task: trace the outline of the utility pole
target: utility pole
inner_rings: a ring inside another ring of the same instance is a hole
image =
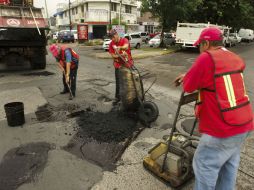
[[[72,30],[72,26],[71,17],[71,4],[70,0],[69,1],[69,26],[70,32]]]
[[[112,4],[112,0],[110,0],[109,9],[109,19],[110,27],[113,27],[112,26],[111,16],[111,12],[112,8],[111,10]],[[111,29],[112,28],[110,28],[110,29]]]
[[[121,14],[122,4],[122,0],[120,0],[120,4],[119,17],[119,27],[121,24]]]

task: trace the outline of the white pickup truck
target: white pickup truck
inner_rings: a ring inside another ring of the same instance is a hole
[[[178,21],[177,25],[176,36],[176,44],[178,44],[182,46],[182,47],[186,47],[195,48],[193,45],[198,39],[203,29],[210,27],[217,27],[221,29],[223,33],[224,36],[223,41],[224,46],[231,46],[231,43],[229,38],[229,34],[230,28],[225,26],[221,26],[208,23],[179,23]]]

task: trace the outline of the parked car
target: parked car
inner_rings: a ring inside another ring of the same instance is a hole
[[[52,38],[54,39],[52,40],[57,40],[58,38],[58,36],[59,32],[54,32]]]
[[[71,30],[72,34],[73,33],[75,41],[79,39],[78,38],[77,30]]]
[[[231,45],[235,45],[241,41],[241,38],[236,34],[238,33],[230,33],[229,35],[229,39],[231,43]]]
[[[155,32],[157,33],[150,33],[149,35],[150,39],[154,38],[156,35],[160,34],[160,32]]]
[[[71,31],[60,31],[58,34],[58,41],[63,43],[66,42],[73,42],[73,44],[75,40],[74,35]]]
[[[242,41],[250,42],[254,40],[254,31],[250,29],[240,29],[238,33],[238,34],[242,39]]]
[[[141,37],[143,42],[148,43],[150,39],[149,33],[147,32],[139,32],[139,33]]]
[[[170,46],[175,44],[175,37],[173,37],[172,33],[165,33],[164,36],[164,42],[166,46]],[[149,41],[149,46],[152,47],[158,47],[160,45],[161,41],[161,34],[159,34],[157,35]]]
[[[131,34],[126,34],[125,37],[126,38],[129,40],[130,46],[132,48],[140,49],[139,48],[141,47],[142,41],[141,35],[138,33],[129,33]]]
[[[103,37],[104,41],[102,46],[105,51],[108,51],[109,47],[109,45],[111,42],[111,40],[108,35],[107,35]]]
[[[136,49],[140,48],[142,43],[142,39],[139,33],[133,33],[129,34],[125,34],[125,36],[124,37],[128,39],[130,44],[131,49],[132,48],[136,48]],[[111,39],[107,36],[104,37],[104,42],[102,46],[105,51],[108,51],[109,47],[110,42],[111,44]]]

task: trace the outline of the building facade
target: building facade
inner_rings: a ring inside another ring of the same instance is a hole
[[[142,13],[140,17],[138,19],[138,23],[139,25],[138,30],[143,32],[154,33],[161,30],[158,28],[160,27],[160,23],[158,18],[154,18],[150,12],[144,12],[146,13]]]
[[[71,22],[72,29],[77,29],[77,24],[87,24],[88,26],[89,39],[102,38],[107,32],[110,24],[114,24],[113,22],[119,21],[119,15],[121,15],[121,22],[126,23],[127,28],[138,29],[137,16],[137,0],[77,0],[71,3],[70,10],[68,4],[58,4],[57,12],[54,16],[56,17],[56,25],[59,30],[69,29],[70,25],[70,18]],[[70,17],[68,16],[70,11]]]

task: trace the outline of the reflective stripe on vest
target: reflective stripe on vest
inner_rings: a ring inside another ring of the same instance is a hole
[[[207,52],[211,57],[213,61],[214,65],[214,84],[215,94],[222,118],[227,124],[232,125],[238,126],[246,124],[252,121],[253,117],[251,106],[249,102],[249,98],[246,92],[242,71],[244,70],[245,66],[241,58],[229,51],[224,48],[220,48],[220,49],[208,51]],[[201,97],[205,96],[205,92],[203,95],[201,91]]]
[[[73,49],[65,47],[66,46],[61,46],[61,60],[62,60],[64,65],[62,66],[65,68],[66,61],[65,54],[65,50],[69,49],[71,52],[71,54],[72,58],[76,59],[78,63],[79,57],[79,56]],[[72,59],[71,64],[71,69],[73,69],[78,66],[76,64]]]

